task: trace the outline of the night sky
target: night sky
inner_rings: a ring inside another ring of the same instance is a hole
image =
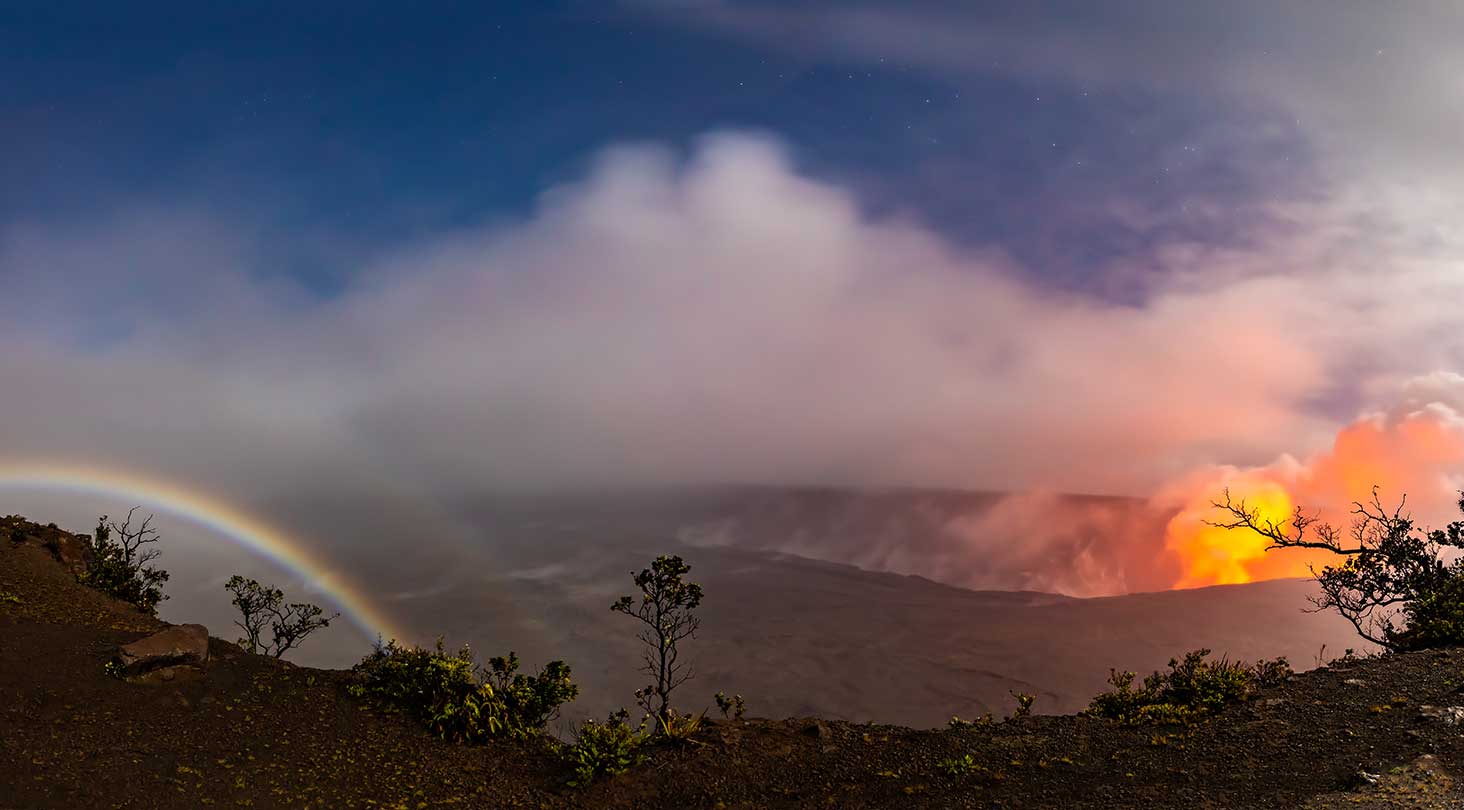
[[[1464,345],[1452,323],[1464,291],[1463,168],[1454,145],[1464,119],[1458,50],[1464,15],[1453,3],[1233,2],[872,3],[643,0],[623,3],[195,4],[8,3],[0,12],[0,371],[7,385],[0,439],[8,455],[122,463],[252,495],[284,487],[277,469],[357,488],[483,489],[714,482],[948,485],[1149,494],[1197,468],[1309,458],[1360,416],[1453,408]]]
[[[436,4],[413,11],[398,4],[296,5],[23,5],[0,12],[0,67],[3,71],[0,216],[7,221],[104,216],[119,205],[168,198],[182,188],[211,210],[250,215],[288,244],[302,230],[323,230],[369,248],[529,211],[543,189],[581,174],[596,151],[616,141],[656,142],[684,154],[709,130],[765,132],[786,142],[800,171],[853,189],[867,212],[913,217],[960,245],[999,245],[1049,283],[1112,294],[1130,291],[1099,278],[1116,262],[1145,267],[1160,240],[1234,240],[1237,228],[1263,216],[1256,202],[1304,195],[1311,171],[1309,143],[1281,110],[1245,110],[1239,101],[1071,76],[1025,75],[999,68],[1003,52],[993,48],[992,69],[943,69],[893,46],[888,56],[829,54],[796,34],[809,24],[787,6],[726,5],[726,13],[787,7],[763,40],[718,25],[712,7],[595,3]],[[277,266],[315,285],[351,272],[348,262],[281,245]],[[1042,25],[1080,31],[1089,22],[1056,7]],[[1011,14],[996,9],[966,12],[971,24],[1005,25]]]

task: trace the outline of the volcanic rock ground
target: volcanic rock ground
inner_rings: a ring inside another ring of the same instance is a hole
[[[0,808],[301,807],[752,808],[1119,808],[1464,807],[1457,781],[1464,758],[1462,733],[1422,707],[1464,705],[1464,650],[1445,650],[1381,658],[1309,671],[1193,727],[1131,727],[1082,716],[1033,716],[981,728],[927,730],[806,718],[716,722],[683,749],[660,749],[632,772],[579,791],[565,786],[566,772],[544,744],[499,744],[474,748],[441,743],[402,718],[368,709],[345,695],[346,672],[298,667],[242,652],[233,644],[213,639],[210,668],[203,678],[150,685],[129,684],[105,674],[103,666],[116,648],[163,625],[80,585],[38,542],[47,531],[32,524],[26,541],[0,543]],[[947,775],[938,763],[968,753],[980,768],[976,775]]]

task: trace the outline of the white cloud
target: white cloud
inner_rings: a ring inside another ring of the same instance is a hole
[[[318,302],[263,278],[249,227],[157,213],[85,229],[11,231],[0,245],[0,274],[13,283],[6,310],[3,443],[9,453],[102,456],[259,488],[283,486],[279,469],[328,485],[369,487],[385,481],[430,489],[709,482],[937,483],[976,487],[1143,491],[1174,471],[1215,458],[1249,460],[1323,440],[1329,421],[1307,405],[1334,385],[1339,366],[1376,367],[1363,381],[1430,371],[1456,344],[1430,345],[1459,281],[1426,261],[1391,278],[1408,296],[1387,295],[1311,232],[1249,252],[1175,251],[1170,275],[1141,306],[1123,306],[1030,288],[1000,252],[960,250],[912,222],[862,217],[849,192],[797,174],[779,144],[765,137],[729,134],[708,138],[686,161],[650,145],[610,149],[583,181],[550,191],[528,220],[441,236],[379,258],[338,298]],[[107,341],[85,339],[96,316],[112,322]]]

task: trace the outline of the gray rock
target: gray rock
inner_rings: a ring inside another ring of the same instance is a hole
[[[1423,717],[1442,720],[1446,725],[1457,726],[1464,723],[1464,706],[1457,706],[1443,707],[1426,705],[1420,707],[1420,713]]]
[[[201,674],[209,658],[207,628],[198,624],[174,626],[126,645],[119,647],[115,659],[124,678],[134,681],[169,681],[181,675]]]

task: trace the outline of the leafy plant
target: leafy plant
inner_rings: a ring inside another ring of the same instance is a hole
[[[680,660],[680,643],[695,636],[700,620],[692,612],[700,605],[703,595],[701,586],[683,579],[690,569],[679,556],[657,556],[648,569],[633,575],[633,581],[640,591],[639,603],[633,596],[623,596],[611,605],[611,610],[625,614],[639,621],[643,626],[637,637],[645,647],[642,670],[656,681],[636,692],[638,703],[655,718],[664,719],[672,714],[671,693],[694,675],[690,664]]]
[[[644,760],[643,750],[652,734],[647,730],[645,717],[636,727],[628,724],[629,713],[624,709],[609,715],[605,722],[599,723],[591,719],[582,724],[576,734],[573,744],[564,749],[563,756],[574,772],[568,784],[577,787],[584,787],[599,778],[622,774]]]
[[[239,644],[247,648],[249,652],[263,654],[278,658],[316,630],[326,628],[340,613],[325,618],[322,608],[308,603],[284,603],[284,594],[280,589],[262,585],[254,579],[248,579],[236,574],[229,579],[224,588],[233,594],[232,602],[240,612],[242,620],[234,623],[245,631],[245,638],[239,640]],[[262,637],[266,624],[271,632],[271,639],[267,643]]]
[[[937,763],[937,769],[948,776],[953,777],[964,777],[984,773],[988,770],[978,763],[971,754],[967,753],[957,758],[947,758]]]
[[[691,741],[693,736],[701,729],[705,721],[705,710],[698,714],[682,714],[673,710],[669,710],[666,714],[657,719],[659,735],[662,740],[675,744],[683,744]]]
[[[1011,692],[1017,703],[1017,708],[1014,713],[1013,717],[1026,717],[1030,715],[1032,706],[1035,700],[1035,696],[1031,694],[1019,692]]]
[[[496,737],[524,738],[540,734],[562,704],[576,698],[578,689],[570,680],[570,668],[561,661],[552,661],[536,676],[517,674],[518,660],[514,653],[491,660],[489,669],[480,672],[467,645],[455,653],[447,653],[440,637],[433,649],[401,646],[394,640],[382,645],[379,641],[373,651],[353,668],[354,682],[347,688],[351,695],[421,719],[433,733],[450,742],[481,743]]]
[[[168,572],[148,565],[161,551],[144,547],[157,542],[159,533],[151,527],[152,515],[148,516],[136,529],[132,528],[132,518],[139,507],[133,507],[121,525],[109,521],[105,515],[100,518],[94,537],[87,539],[86,567],[78,578],[82,583],[134,605],[146,613],[155,615],[157,603],[167,598],[162,592],[162,585],[168,578]]]
[[[1256,689],[1276,684],[1290,676],[1291,670],[1284,658],[1265,660],[1249,665],[1224,659],[1206,660],[1211,650],[1201,649],[1187,653],[1182,659],[1170,659],[1168,672],[1153,672],[1138,687],[1134,687],[1135,673],[1112,670],[1108,681],[1114,690],[1094,696],[1085,714],[1134,723],[1182,724],[1219,711],[1226,705],[1246,699]]]
[[[559,716],[560,707],[577,696],[578,687],[572,683],[570,668],[563,661],[555,660],[548,663],[539,674],[531,676],[518,672],[519,660],[514,652],[489,659],[489,669],[483,674],[504,704],[508,716],[526,728],[541,729]]]
[[[746,709],[744,698],[739,694],[735,694],[729,698],[725,693],[718,691],[714,696],[714,700],[723,717],[741,720]]]

